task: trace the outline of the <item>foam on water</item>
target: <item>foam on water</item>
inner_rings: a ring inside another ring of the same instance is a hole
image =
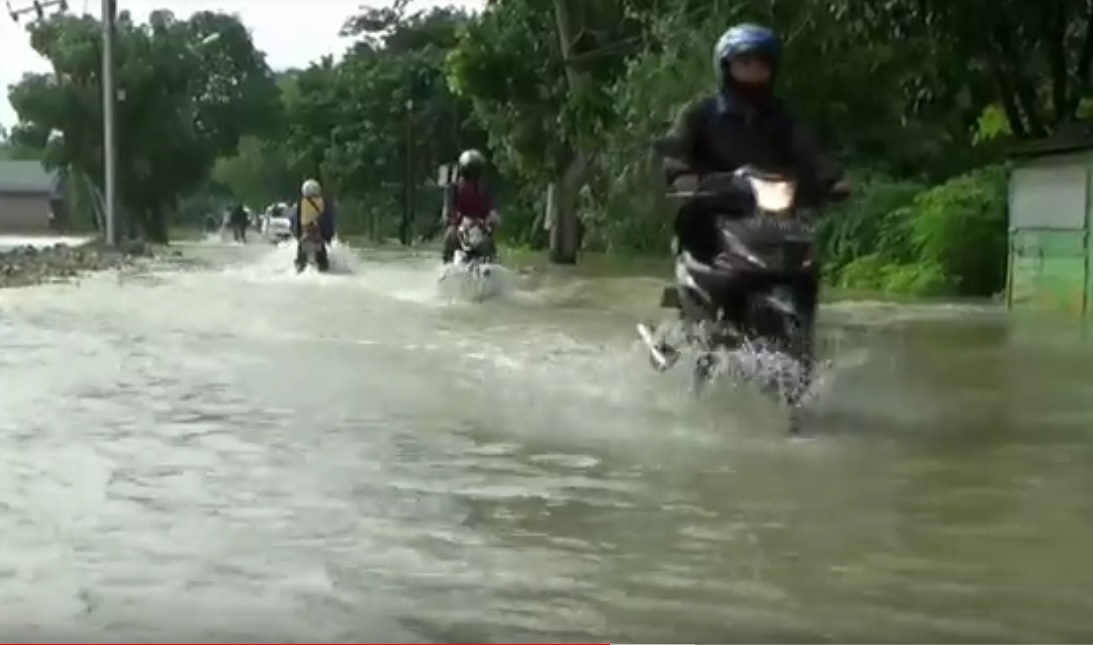
[[[823,396],[830,392],[837,373],[868,363],[868,351],[860,349],[850,352],[842,351],[841,342],[827,343],[831,357],[819,360],[808,369],[798,361],[782,353],[749,343],[731,350],[721,350],[713,352],[710,375],[712,381],[722,382],[733,388],[759,386],[764,389],[773,389],[784,397],[792,393],[806,406],[816,405]],[[681,354],[674,369],[691,372],[702,355],[690,348],[680,324],[675,320],[663,322],[655,334],[666,340],[671,346],[679,348]],[[645,341],[639,340],[634,342],[648,354]]]
[[[62,244],[70,246],[79,246],[89,242],[94,238],[91,236],[32,236],[0,235],[0,249],[28,246],[39,248],[51,247],[58,244]]]
[[[381,261],[369,257],[369,251],[359,251],[342,240],[335,239],[329,250],[331,265],[330,272],[321,273],[309,265],[302,273],[297,273],[294,264],[296,245],[294,241],[287,240],[263,249],[260,255],[240,255],[235,263],[220,270],[221,275],[250,282],[270,285],[279,284],[289,287],[293,285],[319,288],[358,289],[400,301],[426,305],[442,305],[436,293],[435,258],[430,258],[428,262],[414,260],[393,262],[387,259]]]
[[[473,269],[455,264],[443,265],[438,271],[437,280],[438,293],[446,299],[476,302],[496,298],[507,298],[515,292],[515,276],[505,267],[499,264],[483,264]]]
[[[343,276],[355,275],[360,273],[361,262],[354,250],[339,239],[335,239],[329,247],[330,271],[325,274],[319,272],[309,265],[302,274],[297,272],[294,263],[296,252],[296,242],[291,240],[282,241],[271,247],[269,251],[260,258],[242,265],[231,267],[229,271],[242,274],[256,280],[276,280],[288,278],[322,281]]]

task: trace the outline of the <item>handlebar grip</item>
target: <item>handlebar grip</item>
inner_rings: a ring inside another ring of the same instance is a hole
[[[674,191],[664,194],[668,198],[673,198],[688,199],[708,197],[712,198],[719,196],[719,193],[708,191]]]

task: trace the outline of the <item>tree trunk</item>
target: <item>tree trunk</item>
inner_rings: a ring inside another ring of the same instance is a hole
[[[550,233],[550,262],[557,264],[576,264],[579,244],[578,195],[586,177],[587,164],[584,156],[578,152],[569,164],[558,186],[555,203],[556,213]]]
[[[165,212],[162,207],[157,206],[150,208],[147,212],[147,217],[145,229],[145,237],[147,241],[158,244],[168,244],[168,233]]]
[[[1013,135],[1020,139],[1029,139],[1029,131],[1015,99],[1015,93],[994,54],[988,52],[987,59],[988,69],[997,88],[998,95]]]
[[[550,237],[550,262],[561,264],[575,264],[577,260],[578,246],[577,196],[585,178],[588,161],[587,156],[582,150],[575,150],[563,175],[558,189],[557,211]],[[578,68],[574,60],[574,48],[576,40],[576,29],[573,21],[570,0],[554,0],[555,15],[559,37],[560,49],[564,60],[570,96],[581,96],[589,86],[590,78]]]

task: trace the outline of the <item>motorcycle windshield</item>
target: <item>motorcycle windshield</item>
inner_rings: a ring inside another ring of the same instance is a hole
[[[756,204],[760,210],[773,213],[782,213],[790,210],[793,206],[796,190],[796,182],[786,179],[767,179],[749,176],[748,180],[755,196]]]

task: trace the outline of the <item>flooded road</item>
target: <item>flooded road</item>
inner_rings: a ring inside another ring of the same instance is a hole
[[[1093,351],[1061,330],[1011,330],[997,313],[966,308],[839,305],[828,310],[824,333],[834,358],[810,439],[788,440],[772,407],[745,391],[692,401],[681,376],[652,374],[632,332],[649,281],[569,281],[482,306],[450,304],[435,298],[435,259],[363,260],[350,276],[290,275],[291,254],[262,247],[190,249],[197,262],[138,274],[93,276],[78,284],[0,291],[0,460],[0,621],[9,639],[181,640],[714,642],[757,641],[1078,642],[1093,636]]]

